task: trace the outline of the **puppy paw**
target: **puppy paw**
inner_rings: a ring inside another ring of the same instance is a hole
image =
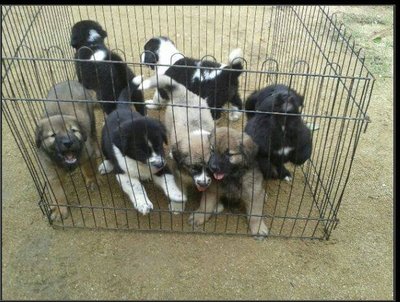
[[[177,202],[171,201],[169,204],[169,210],[175,215],[179,214],[184,211],[185,206],[185,202]]]
[[[157,110],[161,108],[161,106],[153,101],[154,100],[147,100],[145,101],[146,105],[147,110],[148,109],[152,109]]]
[[[108,160],[104,160],[98,167],[98,170],[101,175],[104,175],[111,172],[113,169],[114,168],[112,163]]]
[[[287,182],[291,182],[292,181],[292,177],[290,176],[285,176],[283,179]]]
[[[236,121],[240,119],[242,114],[242,112],[238,111],[232,111],[229,113],[229,117],[228,117],[230,121]]]
[[[65,206],[51,206],[51,212],[50,217],[51,221],[61,221],[62,219],[66,219],[68,216],[68,208]]]
[[[251,234],[253,235],[255,240],[263,240],[268,236],[269,232],[268,228],[263,221],[256,223],[252,223],[250,226],[251,230]]]
[[[143,82],[143,77],[140,75],[137,76],[132,79],[132,83],[135,85],[139,85],[138,86]],[[141,88],[140,86],[139,89]]]
[[[168,195],[172,203],[173,202],[180,203],[188,201],[186,195],[177,188],[174,189],[171,189],[167,192],[169,193]]]
[[[95,180],[96,179],[90,179],[86,181],[86,186],[88,189],[88,190],[93,192],[94,190],[95,192],[98,186]]]
[[[188,221],[188,223],[193,226],[199,226],[205,223],[208,219],[210,215],[209,214],[199,213],[193,213],[189,216]]]
[[[217,207],[215,208],[214,213],[219,213],[223,212],[224,208],[223,204],[222,203],[218,203]]]
[[[147,215],[152,209],[153,211],[153,205],[148,199],[146,203],[146,201],[142,202],[140,202],[134,207],[138,210],[137,211],[144,215]]]

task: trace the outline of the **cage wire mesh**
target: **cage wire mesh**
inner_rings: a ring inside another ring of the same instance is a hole
[[[150,76],[155,73],[140,62],[144,44],[153,36],[167,36],[173,41],[181,53],[189,57],[226,63],[231,49],[242,48],[244,63],[243,72],[239,78],[239,93],[243,101],[254,91],[272,84],[285,84],[305,96],[301,117],[312,129],[312,156],[302,166],[286,165],[293,175],[292,182],[270,179],[264,182],[267,196],[262,215],[270,231],[269,236],[328,239],[338,220],[338,212],[348,181],[359,139],[369,120],[367,115],[374,79],[364,64],[363,51],[355,48],[355,43],[344,27],[326,7],[308,6],[51,6],[2,6],[2,113],[22,155],[38,192],[40,207],[53,227],[131,230],[147,230],[223,234],[249,234],[245,211],[241,208],[227,208],[222,212],[214,215],[203,226],[195,227],[188,223],[188,216],[199,206],[200,194],[194,189],[189,189],[187,206],[183,214],[175,215],[168,210],[168,197],[150,181],[143,184],[155,208],[147,215],[138,214],[112,174],[102,176],[97,173],[97,165],[104,159],[101,154],[96,160],[96,180],[99,188],[93,192],[87,189],[80,168],[70,173],[63,185],[63,190],[68,201],[70,216],[60,221],[50,221],[50,206],[58,204],[48,178],[48,173],[39,160],[35,142],[35,129],[44,109],[47,93],[56,83],[77,79],[74,64],[74,51],[70,45],[71,27],[78,21],[89,19],[99,22],[107,33],[106,46],[121,55],[136,75]],[[228,126],[243,132],[247,121],[245,115],[238,121],[230,121],[224,111],[223,117],[216,122],[217,127]],[[99,139],[105,116],[101,109],[95,109],[97,138]],[[148,115],[161,120],[163,111],[148,110]],[[145,91],[145,99],[151,98],[155,90]]]

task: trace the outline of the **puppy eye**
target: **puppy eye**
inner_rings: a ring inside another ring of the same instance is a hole
[[[71,128],[72,132],[77,133],[75,132],[79,132],[80,131],[74,128]]]
[[[56,134],[54,133],[49,136],[54,138],[55,136],[56,138]]]

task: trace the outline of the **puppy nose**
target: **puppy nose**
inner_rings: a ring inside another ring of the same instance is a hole
[[[63,145],[67,148],[70,148],[72,146],[73,142],[71,140],[67,139],[66,139],[62,141]]]
[[[151,165],[157,168],[162,168],[165,164],[165,162],[163,158],[161,157],[154,157],[156,158],[151,158],[149,161]]]

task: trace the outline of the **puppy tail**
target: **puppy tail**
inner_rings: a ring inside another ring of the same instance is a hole
[[[170,77],[166,75],[155,75],[151,77],[144,80],[143,79],[140,75],[133,78],[132,83],[138,86],[138,89],[142,89],[145,90],[153,88],[164,88],[171,91],[175,89],[178,84],[177,82]]]
[[[240,48],[237,48],[232,50],[229,56],[229,65],[231,65],[231,68],[234,69],[242,70],[243,68],[243,60],[244,62],[242,51]]]
[[[246,112],[249,111],[254,111],[256,110],[257,98],[257,91],[253,91],[253,92],[247,99],[245,105],[246,115],[248,120],[254,116],[256,114],[252,112]]]

